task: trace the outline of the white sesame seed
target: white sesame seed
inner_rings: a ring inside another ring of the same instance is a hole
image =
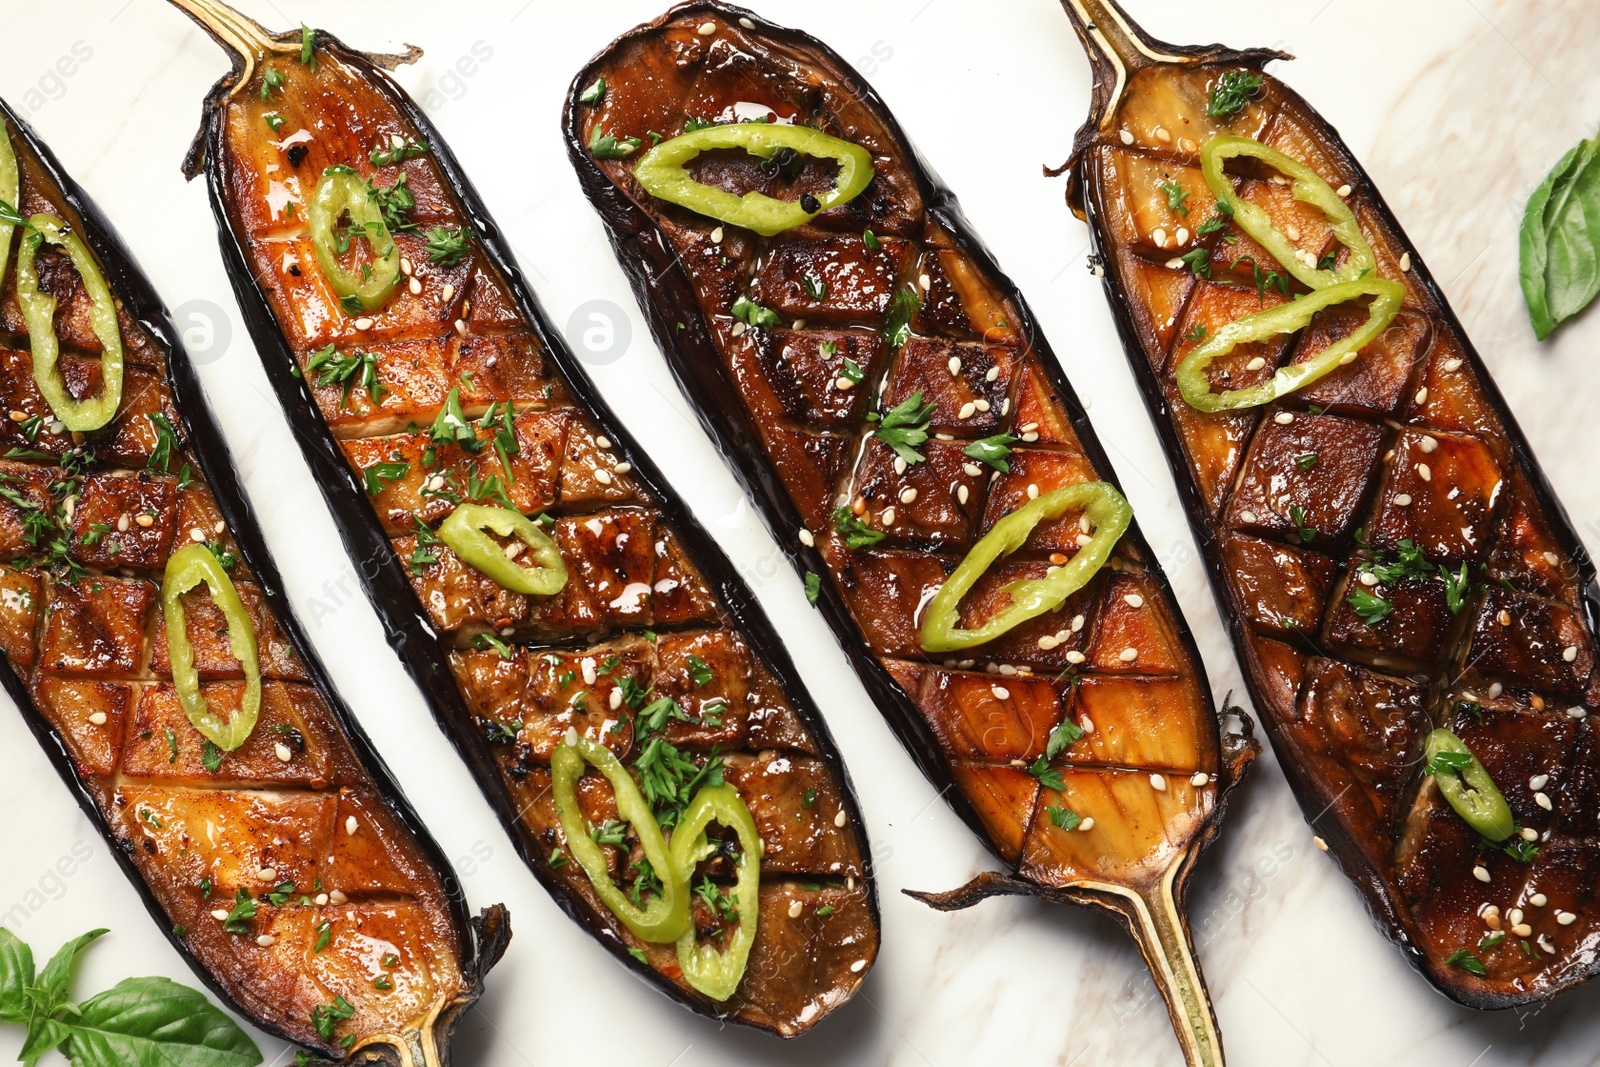
[[[717,226],[710,232],[710,240],[714,243],[720,244],[724,237],[724,230],[722,226]]]
[[[1473,868],[1473,876],[1479,881],[1483,883],[1488,883],[1491,879],[1490,875],[1487,869],[1481,865],[1478,865]]]
[[[991,383],[997,381],[1000,371],[999,366],[993,366],[985,373],[985,380]]]
[[[1578,653],[1578,646],[1567,646],[1563,651],[1563,658],[1565,662],[1571,663],[1575,661]]]
[[[455,293],[455,288],[453,284],[448,283],[442,288],[441,295],[442,299],[447,303],[451,301]]]
[[[594,473],[594,477],[596,481],[603,485],[609,485],[613,483],[613,477],[610,471],[603,469],[596,469]]]
[[[1058,642],[1057,638],[1051,635],[1045,635],[1038,639],[1037,644],[1040,649],[1047,651],[1052,650],[1057,646]]]
[[[1130,646],[1123,649],[1119,656],[1121,662],[1132,662],[1137,659],[1138,651],[1135,647]]]
[[[975,407],[978,412],[985,413],[989,411],[991,406],[988,400],[984,399],[979,399],[973,402]]]
[[[1547,811],[1553,811],[1553,804],[1548,795],[1542,791],[1535,794],[1535,800],[1539,807]]]
[[[931,278],[926,272],[919,275],[918,283],[920,288],[926,292],[931,288]]]
[[[1562,910],[1556,913],[1556,919],[1559,924],[1563,926],[1571,925],[1575,921],[1577,917],[1575,913]]]
[[[1080,613],[1072,619],[1070,626],[1071,630],[1075,633],[1082,630],[1086,622],[1086,617]]]
[[[1167,784],[1164,776],[1158,773],[1154,773],[1149,776],[1149,780],[1152,788],[1159,792],[1165,792],[1167,788]]]
[[[843,828],[847,822],[847,813],[842,807],[837,813],[833,821],[836,827]]]
[[[347,836],[352,836],[357,832],[359,825],[356,817],[354,815],[347,817],[344,826]]]
[[[982,473],[981,469],[977,464],[971,463],[965,463],[963,466],[964,473],[970,477],[977,477]]]
[[[610,710],[618,710],[623,702],[622,692],[620,688],[612,688],[608,699]]]
[[[416,277],[411,277],[408,283],[408,289],[412,296],[419,295],[423,289],[421,283]]]
[[[1071,650],[1066,653],[1065,657],[1068,662],[1075,665],[1085,662],[1086,656],[1082,653],[1075,650]]]
[[[1313,844],[1320,850],[1326,852],[1329,850],[1328,843],[1320,836],[1313,836]]]
[[[1497,620],[1500,626],[1510,626],[1512,621],[1511,613],[1506,609],[1501,609],[1497,614]]]
[[[374,324],[374,320],[370,317],[360,317],[355,319],[353,324],[356,329],[362,331],[370,330]]]
[[[1130,607],[1136,609],[1141,608],[1144,604],[1144,599],[1140,594],[1132,593],[1124,596],[1125,603]]]
[[[1379,580],[1376,574],[1370,571],[1365,571],[1360,574],[1359,580],[1364,586],[1371,587],[1377,585]]]
[[[1442,365],[1442,369],[1448,372],[1453,372],[1459,370],[1463,361],[1459,358],[1452,358],[1445,361]]]
[[[1573,706],[1568,709],[1566,714],[1570,719],[1579,720],[1585,719],[1587,714],[1586,709],[1580,706]]]
[[[256,942],[259,946],[265,948],[270,947],[275,943],[276,939],[273,935],[267,934],[263,934],[257,937]]]
[[[1547,551],[1542,553],[1542,557],[1547,564],[1554,566],[1560,562],[1559,556],[1554,551]]]
[[[1399,269],[1403,272],[1409,272],[1411,268],[1411,258],[1409,252],[1402,254],[1399,263]]]
[[[1165,262],[1164,266],[1169,269],[1181,269],[1184,265],[1184,260],[1180,257],[1175,257]]]
[[[1294,417],[1293,413],[1285,411],[1286,412],[1279,412],[1274,418],[1275,423],[1279,425],[1289,425],[1294,421]]]
[[[1498,698],[1503,691],[1503,683],[1495,682],[1488,688],[1488,697],[1492,700]]]
[[[1157,227],[1151,232],[1151,241],[1158,247],[1162,248],[1166,247],[1167,239],[1166,229]]]
[[[579,742],[579,735],[575,727],[569,726],[563,736],[564,743],[570,746],[577,746]]]
[[[906,461],[901,457],[897,455],[894,461],[893,467],[896,475],[903,475],[907,467]]]
[[[1258,518],[1254,512],[1246,510],[1247,511],[1241,511],[1239,517],[1241,521],[1247,524],[1253,524],[1257,522]]]
[[[752,30],[756,28],[754,22],[747,17],[742,17],[738,20],[741,27],[748,30]]]
[[[1172,135],[1163,127],[1157,126],[1154,131],[1155,138],[1164,144],[1170,144],[1172,141]]]
[[[1080,822],[1077,829],[1081,832],[1087,832],[1093,830],[1095,823],[1094,818],[1086,816]]]
[[[218,521],[213,527],[213,533],[219,536],[225,532],[226,528],[226,524],[222,521]]]
[[[1341,198],[1347,198],[1353,190],[1349,184],[1343,184],[1336,191]]]
[[[917,497],[917,490],[912,487],[908,487],[899,494],[900,503],[909,505],[915,501]]]
[[[957,488],[956,495],[959,503],[964,505],[968,502],[969,496],[969,491],[967,485],[961,485]]]
[[[1408,494],[1401,493],[1396,495],[1393,499],[1394,505],[1402,507],[1409,506],[1412,502],[1412,497]]]
[[[1418,446],[1422,452],[1430,454],[1436,450],[1438,446],[1437,440],[1430,435],[1425,435],[1418,441]]]
[[[991,690],[994,697],[999,700],[1004,700],[1009,699],[1011,695],[1009,690],[1002,686],[992,686]]]
[[[897,516],[896,508],[892,506],[885,509],[881,514],[881,519],[884,525],[889,526],[894,526]]]
[[[1535,907],[1543,907],[1547,904],[1548,899],[1544,893],[1535,892],[1529,899],[1528,903]]]
[[[1418,389],[1415,395],[1415,403],[1419,405],[1426,403],[1428,398],[1429,393],[1428,388],[1425,386]]]
[[[88,717],[88,721],[93,725],[97,726],[101,726],[106,724],[108,720],[106,713],[102,712],[94,712]]]
[[[116,526],[119,532],[125,532],[129,529],[130,523],[130,517],[125,513],[119,516]]]
[[[275,868],[269,867],[264,867],[259,869],[256,876],[258,881],[271,883],[277,881],[277,872]]]
[[[1176,232],[1175,239],[1178,245],[1182,245],[1187,243],[1190,237],[1190,232],[1187,228],[1179,227]]]
[[[1555,948],[1547,933],[1541,933],[1536,940],[1536,945],[1543,951],[1548,954],[1554,954]]]
[[[1126,145],[1130,145],[1134,143],[1134,135],[1128,129],[1124,129],[1119,132],[1119,137],[1122,143]]]
[[[815,540],[814,536],[808,528],[802,527],[798,532],[798,540],[806,547],[815,547]]]
[[[853,388],[855,384],[853,380],[847,377],[841,376],[834,383],[836,388],[842,391],[847,391]]]
[[[467,332],[467,326],[464,319],[459,318],[454,321],[453,327],[459,335],[464,337]]]
[[[231,913],[229,909],[223,909],[219,908],[214,910],[210,913],[213,918],[220,922],[227,921]]]
[[[1262,357],[1258,356],[1251,359],[1246,366],[1246,370],[1251,371],[1256,371],[1266,367],[1266,360]]]
[[[1523,923],[1511,926],[1511,932],[1515,937],[1524,938],[1532,936],[1532,929],[1530,925]]]
[[[348,896],[343,892],[337,889],[330,892],[329,897],[329,901],[335,905],[342,905],[348,902]]]
[[[715,32],[716,28],[716,24],[712,21],[708,21],[698,25],[698,33],[703,36],[709,36]]]
[[[951,356],[947,364],[949,372],[953,377],[959,375],[962,367],[962,362],[959,357]]]
[[[286,764],[292,761],[293,757],[293,752],[286,744],[279,742],[274,745],[274,753],[279,761]]]
[[[1030,500],[1037,499],[1040,492],[1039,488],[1036,484],[1030,483],[1027,487],[1026,493]]]
[[[1285,233],[1291,241],[1298,241],[1301,236],[1301,232],[1297,227],[1292,224],[1285,225]]]
[[[799,918],[803,910],[803,906],[801,901],[797,899],[791,902],[788,911],[789,918]]]
[[[1512,908],[1507,914],[1506,918],[1514,926],[1522,923],[1524,916],[1523,911],[1519,908]]]
[[[1358,356],[1358,352],[1350,352],[1341,357],[1339,363],[1340,366],[1348,365],[1354,362]]]
[[[1538,774],[1531,777],[1528,782],[1528,788],[1532,791],[1536,792],[1544,789],[1549,781],[1549,774]]]
[[[866,964],[866,960],[862,959],[852,963],[851,968],[852,973],[859,973],[865,969]]]
[[[1022,434],[1021,436],[1021,440],[1026,443],[1033,443],[1039,441],[1039,434],[1033,430]]]
[[[1210,779],[1209,775],[1205,772],[1197,772],[1190,778],[1190,785],[1197,787],[1204,787],[1209,783]]]
[[[976,407],[974,403],[969,401],[963,404],[958,413],[958,418],[963,420],[970,419],[976,411]]]

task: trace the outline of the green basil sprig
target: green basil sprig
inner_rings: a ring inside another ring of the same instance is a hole
[[[1528,200],[1520,232],[1520,281],[1536,335],[1543,340],[1561,323],[1584,309],[1600,292],[1600,158],[1600,138],[1580,142],[1561,159]]]
[[[107,931],[99,928],[65,944],[37,975],[31,948],[7,929],[0,928],[0,1021],[28,1027],[20,1060],[30,1066],[51,1050],[59,1050],[76,1067],[122,1067],[126,1065],[182,1064],[186,1067],[254,1067],[264,1059],[254,1042],[228,1017],[199,992],[162,977],[131,978],[79,1004],[69,1000],[71,973],[78,954]]]

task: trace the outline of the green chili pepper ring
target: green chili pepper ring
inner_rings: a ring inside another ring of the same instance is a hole
[[[1201,147],[1200,158],[1204,178],[1218,200],[1223,202],[1237,225],[1270,252],[1297,280],[1314,290],[1360,278],[1376,269],[1376,260],[1353,212],[1333,188],[1307,165],[1258,141],[1235,135],[1216,135]],[[1351,252],[1344,264],[1332,271],[1305,265],[1287,236],[1277,229],[1264,209],[1238,197],[1223,169],[1226,160],[1241,156],[1256,158],[1294,179],[1292,193],[1296,200],[1318,207],[1327,218],[1337,239]]]
[[[461,504],[445,519],[438,530],[438,536],[458,558],[506,589],[527,595],[549,596],[561,591],[567,583],[568,573],[557,544],[526,516],[499,506]],[[535,567],[525,567],[506,556],[499,545],[484,533],[485,528],[501,536],[515,536],[528,547]]]
[[[937,653],[969,648],[989,642],[1026,621],[1052,610],[1085,585],[1104,565],[1132,520],[1132,508],[1114,486],[1104,482],[1081,482],[1042,495],[997,522],[992,530],[975,544],[928,605],[920,630],[920,643],[926,651]],[[1096,528],[1092,538],[1069,561],[1044,578],[1020,580],[1004,587],[1014,603],[974,630],[958,627],[958,605],[980,577],[999,559],[1018,550],[1038,523],[1058,517],[1074,508],[1081,508]]]
[[[354,296],[365,311],[377,311],[387,303],[400,279],[399,254],[367,182],[350,170],[330,168],[319,180],[307,212],[309,234],[320,270],[341,299]],[[339,261],[333,230],[345,214],[349,215],[351,228],[367,238],[373,255],[367,275],[346,269]]]
[[[124,357],[115,301],[95,259],[81,237],[65,222],[45,213],[31,216],[17,256],[17,298],[29,336],[35,383],[54,413],[70,431],[91,432],[110,422],[120,407],[124,373]],[[57,299],[40,291],[35,262],[37,251],[45,241],[64,248],[80,276],[91,302],[90,317],[92,330],[101,343],[102,387],[99,396],[78,400],[72,397],[59,373],[59,342],[54,325]]]
[[[1470,762],[1456,773],[1435,774],[1435,781],[1441,793],[1454,810],[1477,832],[1490,841],[1499,842],[1508,839],[1516,830],[1514,817],[1503,795],[1484,766],[1461,739],[1451,731],[1442,728],[1433,730],[1426,740],[1425,757],[1430,765],[1441,752],[1464,755]]]
[[[722,951],[709,944],[698,944],[693,924],[677,941],[678,960],[685,978],[699,991],[717,1001],[725,1001],[734,994],[745,971],[758,926],[760,867],[764,845],[750,812],[734,788],[725,784],[702,788],[689,804],[672,836],[671,849],[674,866],[685,881],[691,878],[697,863],[715,851],[704,835],[707,824],[714,820],[734,831],[739,839],[741,855],[734,892],[739,919],[738,929]]]
[[[665,141],[648,151],[634,167],[634,177],[649,194],[727,223],[743,227],[769,237],[809,221],[815,214],[847,202],[864,190],[873,177],[872,156],[865,148],[807,127],[759,123],[740,123],[707,127]],[[799,201],[778,200],[756,190],[739,196],[696,181],[688,172],[685,165],[703,152],[718,149],[741,149],[766,160],[787,148],[803,155],[838,160],[840,168],[834,188],[816,197],[817,209],[809,212]]]
[[[0,200],[14,212],[20,212],[20,180],[17,160],[10,141],[9,130],[4,120],[0,118]],[[0,222],[0,280],[4,277],[9,255],[11,241],[16,225],[10,222]]]
[[[621,762],[608,748],[580,736],[573,729],[552,755],[552,790],[567,848],[587,874],[597,895],[628,929],[644,941],[655,943],[673,942],[693,931],[687,876],[676,865],[649,804]],[[587,762],[607,778],[613,788],[619,817],[632,825],[645,855],[662,882],[661,892],[642,908],[633,904],[611,878],[602,848],[591,837],[577,799],[576,786]]]
[[[167,562],[163,580],[162,597],[173,684],[184,712],[198,731],[224,751],[234,751],[250,737],[257,723],[261,700],[261,686],[255,625],[227,573],[208,546],[193,543],[175,553]],[[209,594],[226,619],[231,651],[241,664],[246,680],[246,690],[238,712],[225,722],[215,714],[205,700],[194,663],[194,652],[187,634],[181,596],[203,582],[208,586]]]
[[[1404,287],[1396,282],[1370,277],[1321,288],[1286,304],[1256,312],[1223,325],[1188,353],[1177,368],[1176,380],[1184,400],[1197,409],[1210,412],[1260,406],[1312,383],[1336,369],[1347,356],[1351,357],[1385,330],[1399,309],[1406,293]],[[1270,380],[1242,389],[1214,392],[1205,372],[1213,360],[1232,352],[1235,346],[1295,332],[1307,326],[1318,310],[1367,295],[1374,297],[1367,322],[1357,331],[1332,345],[1313,360],[1278,368]]]

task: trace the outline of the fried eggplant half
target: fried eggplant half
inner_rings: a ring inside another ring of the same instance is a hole
[[[282,586],[193,368],[158,297],[93,204],[28,128],[0,104],[0,231],[0,387],[6,394],[0,479],[0,681],[172,943],[210,989],[252,1023],[329,1061],[448,1064],[450,1035],[510,937],[501,907],[471,921],[449,866],[332,686],[283,597]]]
[[[234,68],[208,97],[194,165],[203,161],[235,291],[278,394],[398,650],[532,869],[565,910],[628,966],[695,1011],[794,1037],[851,997],[877,954],[879,921],[862,819],[833,741],[751,592],[607,408],[540,310],[486,210],[437,131],[375,61],[320,32],[273,35],[211,0],[182,0],[181,5],[234,55]]]
[[[1131,518],[1085,415],[1016,288],[999,270],[875,93],[824,43],[719,3],[689,3],[619,38],[579,73],[568,96],[565,129],[570,155],[678,381],[819,605],[870,694],[920,767],[1005,866],[952,893],[918,895],[939,908],[963,907],[996,893],[1020,893],[1108,908],[1133,932],[1162,988],[1191,1063],[1220,1063],[1220,1041],[1188,936],[1182,896],[1197,856],[1216,831],[1228,791],[1255,750],[1246,737],[1222,737],[1201,663],[1162,574]]]
[[[1093,110],[1074,147],[1068,201],[1088,222],[1125,348],[1169,457],[1257,709],[1303,810],[1384,931],[1438,990],[1466,1005],[1496,1009],[1542,999],[1593,976],[1600,937],[1594,891],[1600,866],[1600,738],[1596,729],[1596,573],[1505,403],[1425,264],[1340,136],[1299,95],[1260,69],[1279,52],[1177,47],[1149,38],[1110,1],[1066,0],[1065,7],[1094,64]]]

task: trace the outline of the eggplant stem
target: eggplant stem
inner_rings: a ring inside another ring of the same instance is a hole
[[[236,73],[234,84],[230,87],[228,95],[235,95],[252,80],[257,60],[269,53],[297,53],[302,48],[297,36],[294,41],[287,40],[290,35],[273,35],[258,23],[219,0],[169,0],[172,4],[187,14],[233,56]]]
[[[1102,66],[1109,68],[1114,81],[1104,105],[1099,108],[1101,125],[1110,123],[1130,76],[1146,66],[1163,63],[1193,63],[1196,59],[1169,51],[1169,46],[1150,37],[1129,19],[1114,0],[1061,0],[1065,11],[1094,63],[1097,79]]]
[[[1163,997],[1189,1067],[1223,1067],[1225,1061],[1216,1020],[1175,891],[1181,863],[1170,868],[1159,882],[1132,895],[1130,932],[1140,946]]]

